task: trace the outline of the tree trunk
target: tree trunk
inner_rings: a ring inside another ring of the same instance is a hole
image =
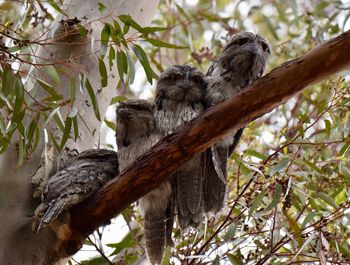
[[[98,62],[100,47],[100,34],[105,22],[110,22],[121,14],[130,14],[141,26],[150,23],[157,8],[158,0],[66,0],[62,8],[68,17],[58,16],[47,36],[48,41],[46,46],[40,48],[36,54],[37,58],[41,58],[37,63],[52,63],[64,71],[61,75],[61,84],[57,88],[65,97],[69,98],[71,79],[75,80],[78,88],[81,72],[89,79],[94,89],[99,106],[102,120],[111,99],[114,95],[118,79],[116,67],[108,74],[108,86],[97,93],[101,86]],[[13,137],[13,142],[8,149],[0,158],[0,214],[1,218],[0,231],[0,264],[8,265],[53,264],[63,257],[74,253],[63,253],[60,247],[60,240],[48,229],[44,229],[38,234],[31,231],[31,224],[33,212],[38,203],[32,199],[32,193],[30,183],[31,176],[38,167],[44,146],[43,140],[39,145],[35,154],[20,167],[16,167],[18,156],[15,142],[17,137]],[[93,148],[98,144],[100,127],[101,123],[96,119],[92,106],[85,103],[90,101],[87,92],[80,95],[78,91],[75,103],[81,117],[80,121],[85,120],[85,125],[79,125],[79,137],[77,141],[69,140],[66,145],[69,149],[83,150]],[[63,36],[61,40],[62,26],[61,19],[78,18],[83,26],[89,30],[88,36],[83,39],[79,36],[78,41],[72,36]],[[44,91],[39,89],[33,79],[25,84],[27,90],[37,89],[35,98],[40,99],[47,96]],[[35,76],[50,82],[42,69],[38,68],[31,73]],[[61,112],[63,118],[71,110],[67,107],[62,107]],[[102,13],[98,9],[98,3],[102,3],[106,8]],[[60,131],[54,127],[50,127],[53,132],[58,135]]]

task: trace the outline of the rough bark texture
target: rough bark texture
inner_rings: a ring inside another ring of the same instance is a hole
[[[155,187],[172,173],[180,165],[191,158],[196,153],[201,152],[220,140],[224,136],[235,130],[244,126],[249,122],[282,104],[295,95],[308,85],[326,78],[350,65],[350,30],[336,38],[310,51],[303,56],[283,64],[232,98],[216,106],[209,109],[198,117],[162,140],[148,152],[138,159],[117,178],[109,182],[94,195],[71,210],[71,219],[74,232],[67,242],[73,241],[78,238],[86,236],[99,226],[120,212],[130,204]]]
[[[65,73],[61,75],[61,84],[54,87],[67,98],[69,98],[71,77],[75,80],[78,88],[79,77],[82,73],[89,79],[94,89],[99,106],[102,120],[111,98],[115,95],[115,88],[118,81],[116,66],[108,74],[108,86],[97,92],[101,88],[98,64],[98,59],[100,48],[100,34],[105,22],[112,22],[112,19],[121,14],[130,14],[141,26],[150,23],[157,8],[158,0],[66,0],[62,8],[68,17],[58,16],[47,36],[47,45],[39,49],[36,54],[39,63],[52,63],[58,68],[63,69]],[[5,153],[0,156],[0,264],[10,265],[52,264],[58,260],[61,255],[60,241],[50,229],[44,229],[38,234],[31,232],[31,223],[34,209],[39,203],[33,200],[30,187],[30,178],[39,165],[41,152],[43,152],[44,144],[40,143],[35,155],[33,156],[20,167],[16,167],[18,156],[14,137],[13,142]],[[87,93],[81,94],[77,88],[77,93],[75,105],[79,112],[81,125],[79,129],[79,138],[76,142],[70,139],[65,146],[71,149],[84,150],[98,146],[100,123],[96,118],[91,104],[86,104],[91,101]],[[81,24],[89,30],[87,38],[80,38],[76,36],[59,36],[62,25],[60,20],[75,17],[81,20]],[[27,90],[37,89],[35,97],[38,100],[48,95],[35,82],[35,78],[25,84]],[[52,83],[43,69],[35,68],[31,75],[38,77]],[[63,118],[70,111],[69,107],[62,107],[61,112]],[[98,11],[98,2],[103,4],[107,9],[102,12]],[[53,124],[51,128],[56,137],[61,134]],[[81,124],[82,118],[86,124]],[[72,244],[70,250],[75,249]]]

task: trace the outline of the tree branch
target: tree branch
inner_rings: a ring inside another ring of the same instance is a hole
[[[309,85],[326,78],[350,65],[350,30],[336,38],[314,49],[300,57],[282,64],[267,75],[253,83],[246,89],[230,99],[207,110],[195,119],[166,137],[140,158],[130,167],[108,183],[92,196],[79,205],[71,209],[71,227],[74,231],[66,243],[77,240],[90,234],[100,225],[104,224],[111,218],[118,214],[129,205],[154,188],[176,170],[178,166],[191,158],[194,154],[205,150],[226,135],[279,106]]]

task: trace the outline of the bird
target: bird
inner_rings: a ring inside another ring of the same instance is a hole
[[[243,32],[233,36],[219,56],[217,60],[212,63],[206,74],[208,81],[205,98],[206,109],[221,102],[236,94],[254,81],[261,77],[265,69],[266,63],[270,55],[270,48],[268,42],[260,35],[249,32]],[[205,167],[204,202],[204,209],[206,213],[212,212],[216,213],[223,207],[226,190],[227,168],[227,161],[236,147],[242,135],[244,128],[240,128],[231,135],[223,139],[205,152]]]
[[[41,195],[47,183],[48,179],[58,171],[62,169],[67,166],[70,161],[79,154],[76,149],[72,149],[66,148],[59,152],[52,146],[43,151],[42,153],[40,162],[37,168],[31,177],[31,185],[33,198],[39,198]]]
[[[154,104],[144,100],[128,100],[120,103],[116,110],[117,122],[117,127],[116,138],[118,150],[119,166],[120,172],[126,170],[137,158],[150,149],[153,145],[157,143],[162,136],[156,124],[154,113]],[[170,184],[167,179],[157,187],[139,199],[139,204],[144,220],[144,227],[146,250],[148,258],[152,264],[161,264],[166,242],[172,239],[167,238],[167,211],[171,190]]]
[[[155,116],[158,127],[163,135],[169,135],[178,127],[188,122],[199,115],[204,109],[205,89],[207,82],[204,74],[196,68],[186,65],[173,65],[164,71],[160,76],[156,87],[155,98]],[[168,229],[172,229],[174,210],[177,214],[177,217],[180,227],[184,229],[190,226],[194,227],[198,226],[203,217],[203,189],[204,159],[203,154],[196,154],[193,158],[182,165],[170,176],[172,194],[170,199],[172,208],[168,209],[169,222]]]
[[[90,196],[107,182],[119,174],[118,165],[118,157],[117,152],[105,149],[90,149],[82,152],[67,163],[65,167],[59,170],[49,178],[47,183],[41,195],[41,203],[36,209],[34,213],[34,220],[39,220],[39,224],[36,231],[39,232],[41,228],[51,223],[58,218],[60,214],[81,202]]]

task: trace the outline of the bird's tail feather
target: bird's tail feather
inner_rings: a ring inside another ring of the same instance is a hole
[[[150,260],[152,264],[161,264],[166,243],[166,215],[165,211],[156,213],[152,212],[146,212],[144,219],[146,247],[147,253]]]
[[[61,213],[68,201],[68,198],[63,199],[62,197],[61,199],[52,201],[46,211],[39,224],[37,232],[38,231],[42,228],[42,227],[47,225],[52,221],[57,218],[60,213]]]

